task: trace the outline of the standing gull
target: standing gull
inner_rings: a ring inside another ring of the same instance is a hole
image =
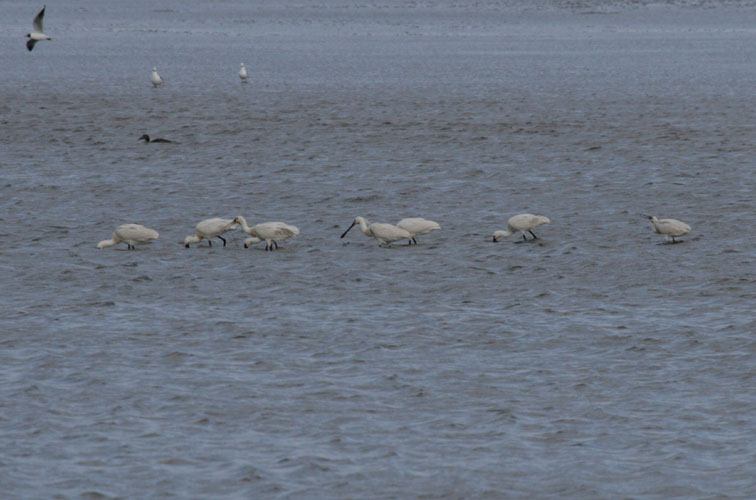
[[[41,11],[37,14],[33,21],[33,31],[25,36],[29,39],[26,44],[27,50],[32,51],[35,45],[38,41],[45,40],[52,40],[52,38],[47,35],[43,33],[43,20],[45,12],[46,4]]]
[[[153,67],[152,71],[151,80],[152,83],[155,89],[156,88],[162,86],[163,82],[163,80],[158,73],[156,67]]]
[[[247,83],[248,74],[246,69],[244,63],[240,63],[241,68],[239,72],[239,76],[242,82],[243,83]]]

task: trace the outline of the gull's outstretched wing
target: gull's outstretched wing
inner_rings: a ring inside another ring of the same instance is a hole
[[[33,24],[34,29],[36,32],[43,33],[43,20],[45,12],[46,6],[46,4],[43,8],[37,15],[34,19]]]

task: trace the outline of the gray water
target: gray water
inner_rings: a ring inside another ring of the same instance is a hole
[[[1,2],[0,159],[0,485],[3,498],[644,498],[754,498],[756,457],[755,208],[756,8],[733,2],[640,3],[636,2],[322,2],[76,1],[47,3],[46,32],[54,38],[27,53],[23,39],[39,6],[19,1]],[[184,248],[181,242],[202,218],[238,216],[257,222],[284,220],[302,231],[274,252],[242,247],[243,232],[229,233],[229,244]],[[339,236],[357,215],[385,223],[419,215],[439,222],[443,229],[419,238],[418,246],[385,248],[353,229],[342,241]],[[552,220],[532,243],[491,242],[491,234],[519,212],[543,213]],[[121,223],[137,222],[160,231],[159,241],[135,250],[94,248]],[[694,228],[681,244],[665,244],[639,213],[682,219]],[[136,140],[144,132],[179,144],[144,144]],[[156,65],[167,83],[153,90],[149,72]],[[245,61],[251,80],[242,86],[236,73]]]

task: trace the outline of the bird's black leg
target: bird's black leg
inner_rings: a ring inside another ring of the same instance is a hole
[[[532,235],[535,240],[538,237],[531,231],[533,230],[528,230],[528,232]]]
[[[527,239],[524,232],[522,233],[523,241],[527,241]]]
[[[212,247],[212,243],[210,239],[207,240],[210,247],[211,245]]]
[[[278,249],[278,246],[276,241],[274,240],[273,239],[272,245],[275,245],[275,249]]]
[[[415,244],[416,246],[417,242],[416,239],[413,237],[412,236],[412,240],[413,244]]]
[[[223,243],[224,248],[226,245],[226,240],[222,237],[220,235],[218,236],[217,236]]]

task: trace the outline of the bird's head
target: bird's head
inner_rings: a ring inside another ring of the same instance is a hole
[[[145,134],[138,139],[139,140],[144,140],[146,142],[150,142],[150,140],[149,135]]]
[[[511,234],[512,233],[508,231],[498,230],[493,233],[493,237],[492,242],[497,242],[501,239],[510,236]]]
[[[353,221],[351,225],[342,233],[341,238],[344,238],[346,235],[351,229],[353,227],[358,224],[365,221],[366,220],[362,217],[358,216]]]

